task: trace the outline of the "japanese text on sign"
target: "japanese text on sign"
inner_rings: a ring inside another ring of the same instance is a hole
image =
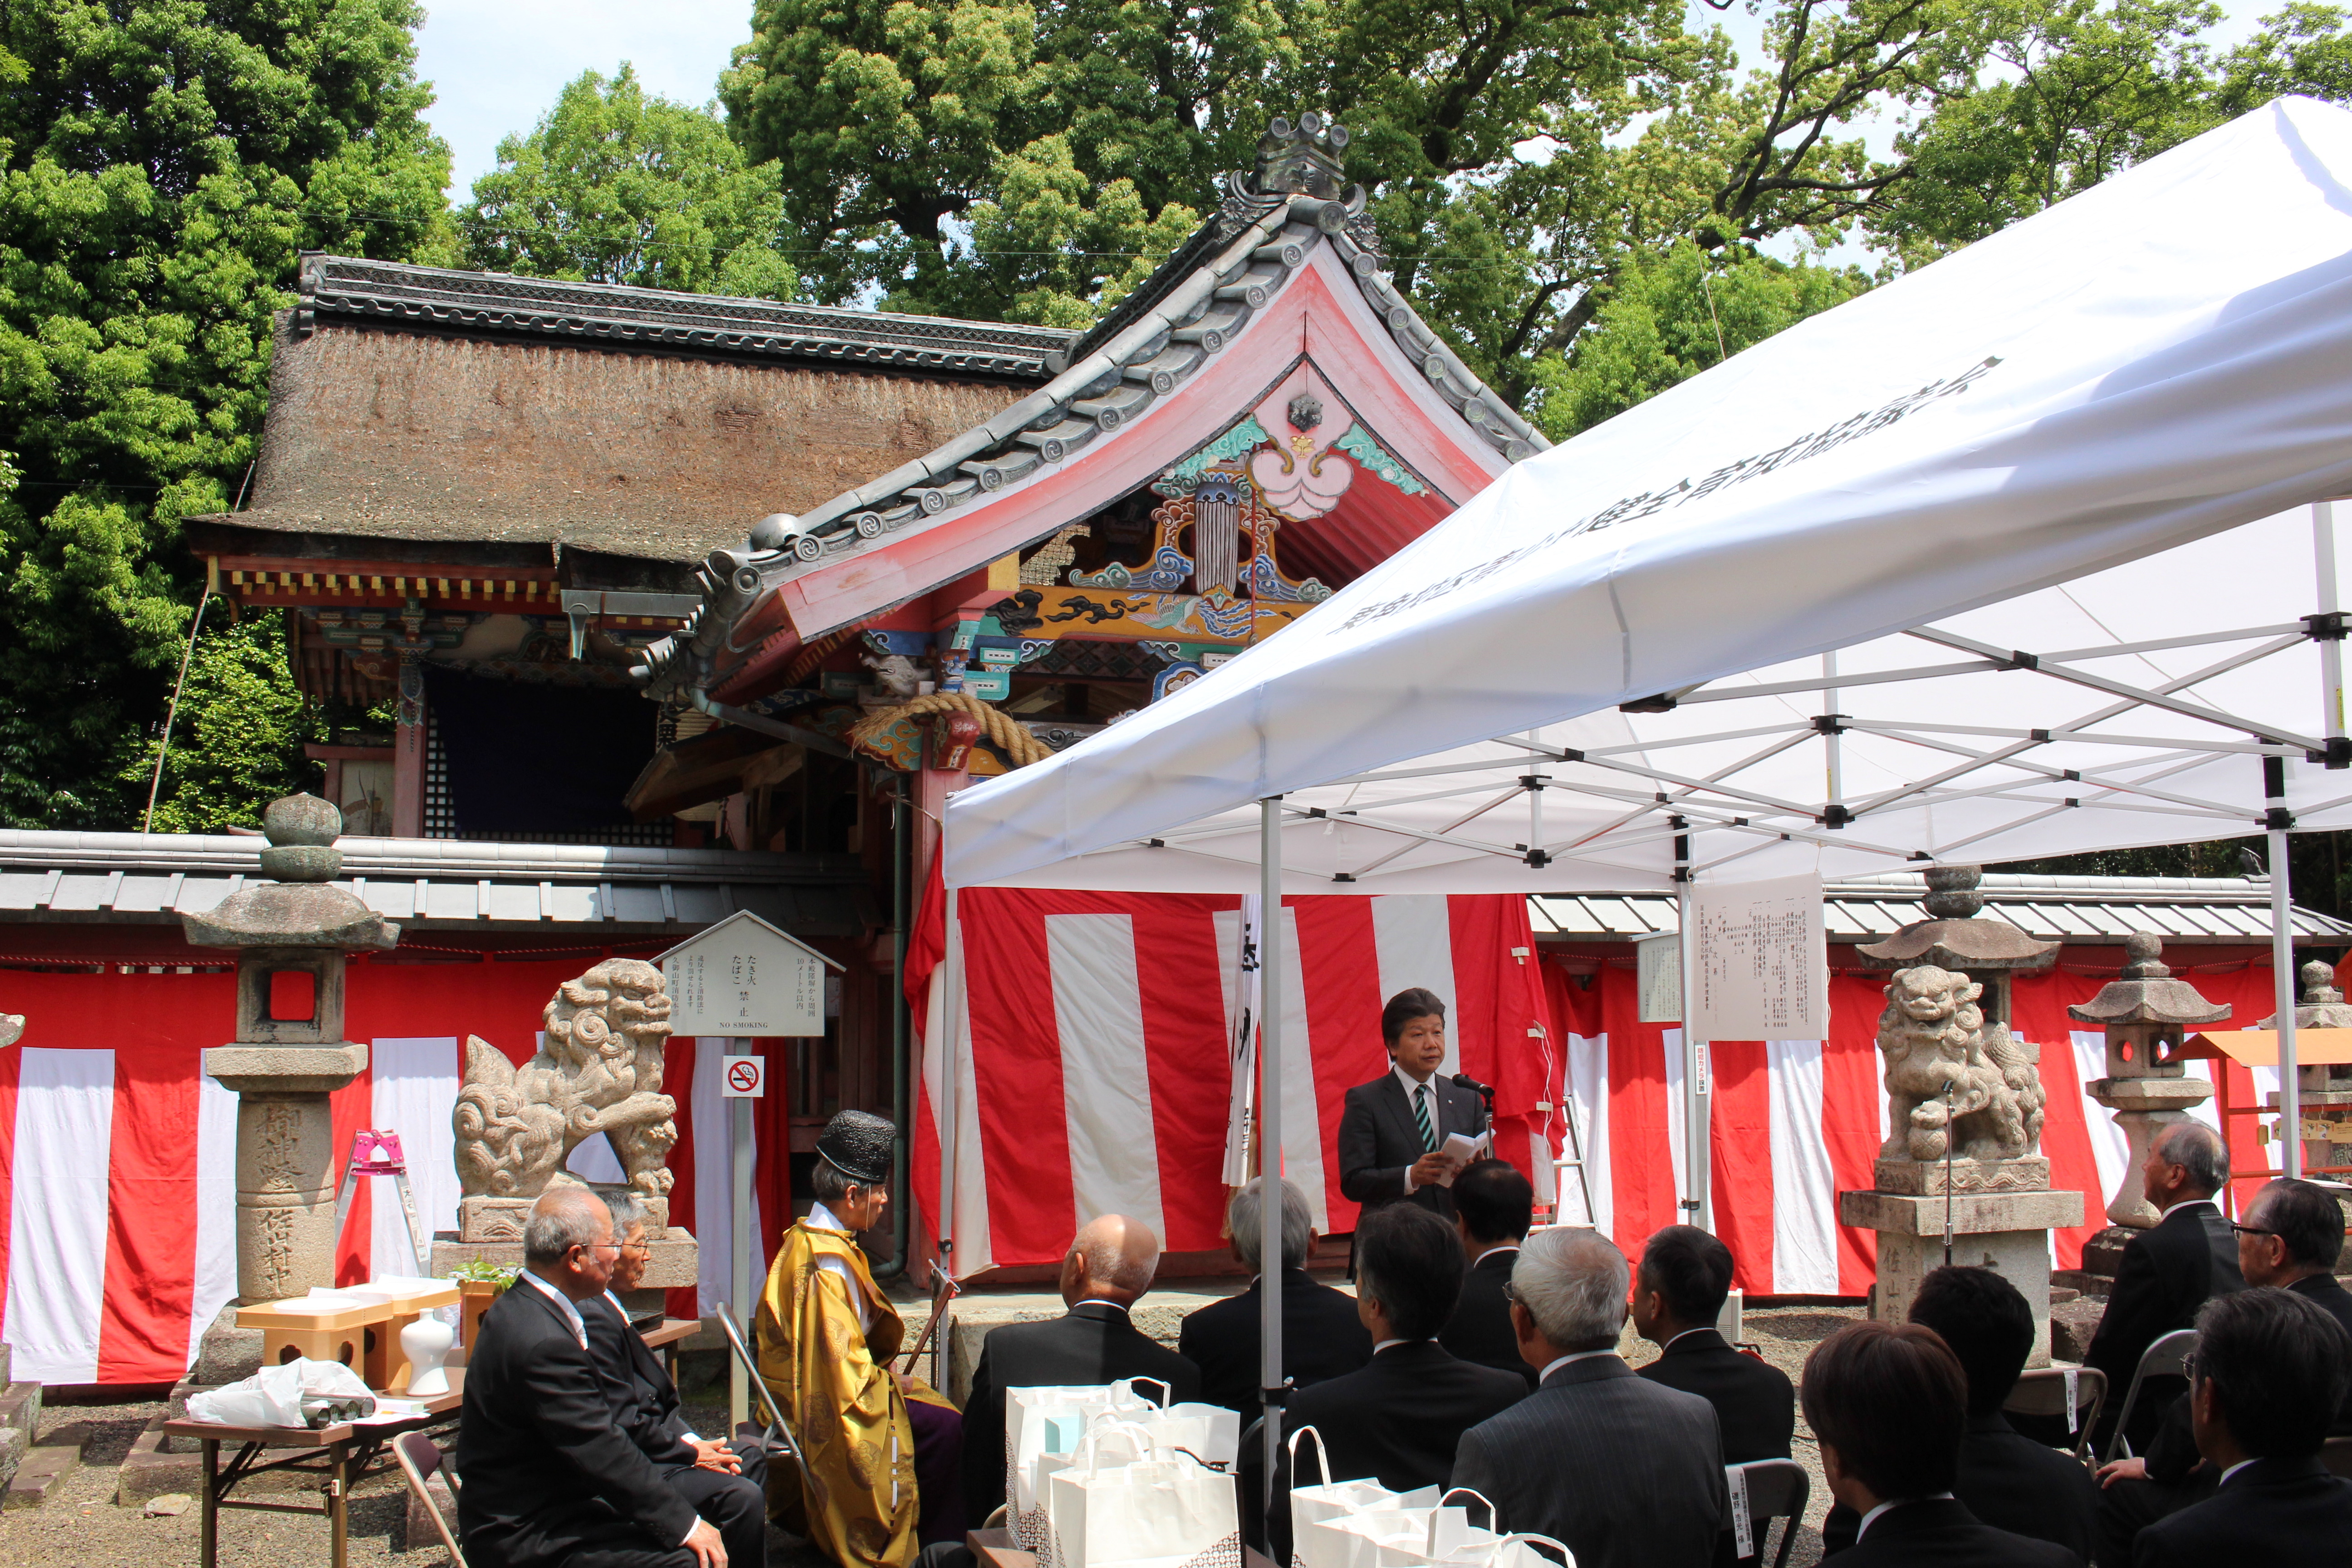
[[[1827,1036],[1826,936],[1822,906],[1822,884],[1816,876],[1747,883],[1696,885],[1687,904],[1694,927],[1695,969],[1686,997],[1695,1027],[1703,1039],[1759,1040],[1822,1039]]]

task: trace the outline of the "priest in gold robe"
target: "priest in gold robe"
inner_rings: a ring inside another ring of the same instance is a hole
[[[906,1336],[903,1319],[872,1278],[856,1235],[881,1225],[887,1207],[895,1127],[884,1118],[849,1110],[834,1117],[817,1141],[812,1212],[785,1231],[754,1320],[754,1343],[760,1372],[807,1458],[806,1484],[795,1467],[770,1468],[771,1515],[847,1568],[908,1568],[922,1545],[964,1538],[961,1489],[961,1415],[940,1394],[890,1366]]]

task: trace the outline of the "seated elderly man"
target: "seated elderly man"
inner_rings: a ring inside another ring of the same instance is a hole
[[[1058,1320],[997,1326],[984,1337],[965,1407],[962,1496],[968,1519],[980,1521],[1005,1501],[1005,1389],[1013,1387],[1092,1385],[1141,1377],[1167,1383],[1173,1402],[1189,1402],[1199,1394],[1199,1373],[1186,1359],[1145,1335],[1130,1321],[1131,1309],[1151,1286],[1160,1256],[1159,1239],[1149,1226],[1133,1218],[1113,1215],[1095,1218],[1078,1231],[1063,1263],[1058,1289],[1068,1310]]]
[[[1262,1177],[1237,1188],[1229,1205],[1228,1226],[1233,1257],[1257,1274],[1248,1290],[1202,1308],[1182,1319],[1177,1349],[1200,1370],[1202,1400],[1241,1413],[1245,1423],[1260,1409],[1262,1295],[1264,1287]],[[1305,1267],[1315,1238],[1311,1210],[1303,1191],[1286,1179],[1280,1182],[1282,1257],[1276,1279],[1282,1296],[1283,1374],[1300,1389],[1364,1367],[1372,1357],[1372,1341],[1358,1318],[1354,1298],[1312,1279]]]
[[[1451,1486],[1475,1489],[1493,1503],[1503,1529],[1551,1535],[1573,1552],[1577,1568],[1703,1568],[1712,1561],[1728,1499],[1715,1410],[1705,1399],[1638,1376],[1615,1352],[1628,1308],[1629,1269],[1623,1255],[1598,1232],[1557,1227],[1534,1234],[1524,1243],[1511,1277],[1512,1317],[1521,1355],[1538,1370],[1539,1387],[1523,1400],[1463,1434],[1452,1474]]]
[[[604,1203],[585,1186],[547,1192],[534,1205],[524,1230],[524,1270],[482,1319],[467,1358],[456,1465],[466,1482],[457,1498],[462,1550],[476,1568],[725,1568],[730,1556],[720,1535],[615,1425],[611,1390],[592,1355],[583,1309],[608,1289],[617,1251]]]
[[[674,1381],[627,1317],[620,1294],[638,1289],[649,1254],[644,1205],[631,1194],[605,1195],[619,1248],[608,1289],[581,1307],[591,1354],[611,1384],[615,1424],[659,1469],[665,1480],[720,1531],[730,1558],[740,1564],[758,1564],[765,1555],[765,1454],[756,1439],[730,1443],[703,1438],[686,1426]]]

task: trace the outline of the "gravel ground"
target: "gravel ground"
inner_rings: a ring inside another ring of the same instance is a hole
[[[161,1404],[56,1405],[44,1411],[44,1434],[69,1421],[87,1422],[96,1432],[82,1466],[44,1507],[0,1513],[0,1568],[194,1568],[199,1553],[199,1515],[194,1504],[179,1516],[149,1518],[114,1503],[115,1468]],[[396,1468],[360,1483],[350,1504],[350,1561],[354,1568],[437,1568],[447,1561],[436,1541],[404,1551],[405,1489]],[[326,1534],[323,1521],[255,1512],[226,1512],[220,1522],[221,1561],[236,1568],[306,1568],[327,1562]],[[1862,1313],[1852,1307],[1787,1307],[1749,1310],[1745,1331],[1768,1359],[1795,1378],[1813,1343]],[[1795,1455],[1811,1476],[1813,1489],[1790,1562],[1790,1568],[1815,1568],[1820,1557],[1819,1528],[1830,1504],[1815,1445],[1800,1419]],[[725,1424],[725,1384],[709,1377],[719,1363],[698,1356],[689,1361],[685,1390],[689,1417],[702,1432],[720,1430]],[[828,1560],[782,1531],[771,1531],[769,1568],[826,1568]],[[1654,1349],[1630,1337],[1629,1357],[1638,1364],[1654,1358]]]

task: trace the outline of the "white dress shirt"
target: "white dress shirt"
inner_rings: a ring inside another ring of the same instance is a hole
[[[1857,1545],[1873,1523],[1881,1516],[1893,1509],[1921,1500],[1951,1500],[1955,1495],[1949,1491],[1944,1491],[1919,1498],[1890,1500],[1878,1504],[1864,1515],[1858,1526],[1855,1539]]]
[[[1392,1073],[1404,1089],[1409,1113],[1417,1090],[1426,1088],[1428,1107],[1433,1132],[1439,1146],[1443,1147],[1446,1136],[1443,1115],[1443,1096],[1438,1092],[1434,1073],[1427,1081],[1415,1079],[1400,1065],[1392,1068]],[[1403,1178],[1404,1193],[1409,1195],[1417,1190],[1409,1164]]]
[[[870,1332],[872,1315],[854,1270],[847,1261],[837,1257],[824,1256],[817,1259],[817,1268],[835,1274],[845,1282],[852,1307],[856,1313],[862,1332]],[[848,1232],[851,1228],[836,1216],[821,1202],[814,1202],[807,1219],[811,1226]]]
[[[1576,1362],[1603,1356],[1614,1357],[1618,1353],[1612,1349],[1606,1349],[1570,1353],[1561,1356],[1548,1363],[1540,1370],[1538,1380],[1538,1387],[1557,1370]]]

